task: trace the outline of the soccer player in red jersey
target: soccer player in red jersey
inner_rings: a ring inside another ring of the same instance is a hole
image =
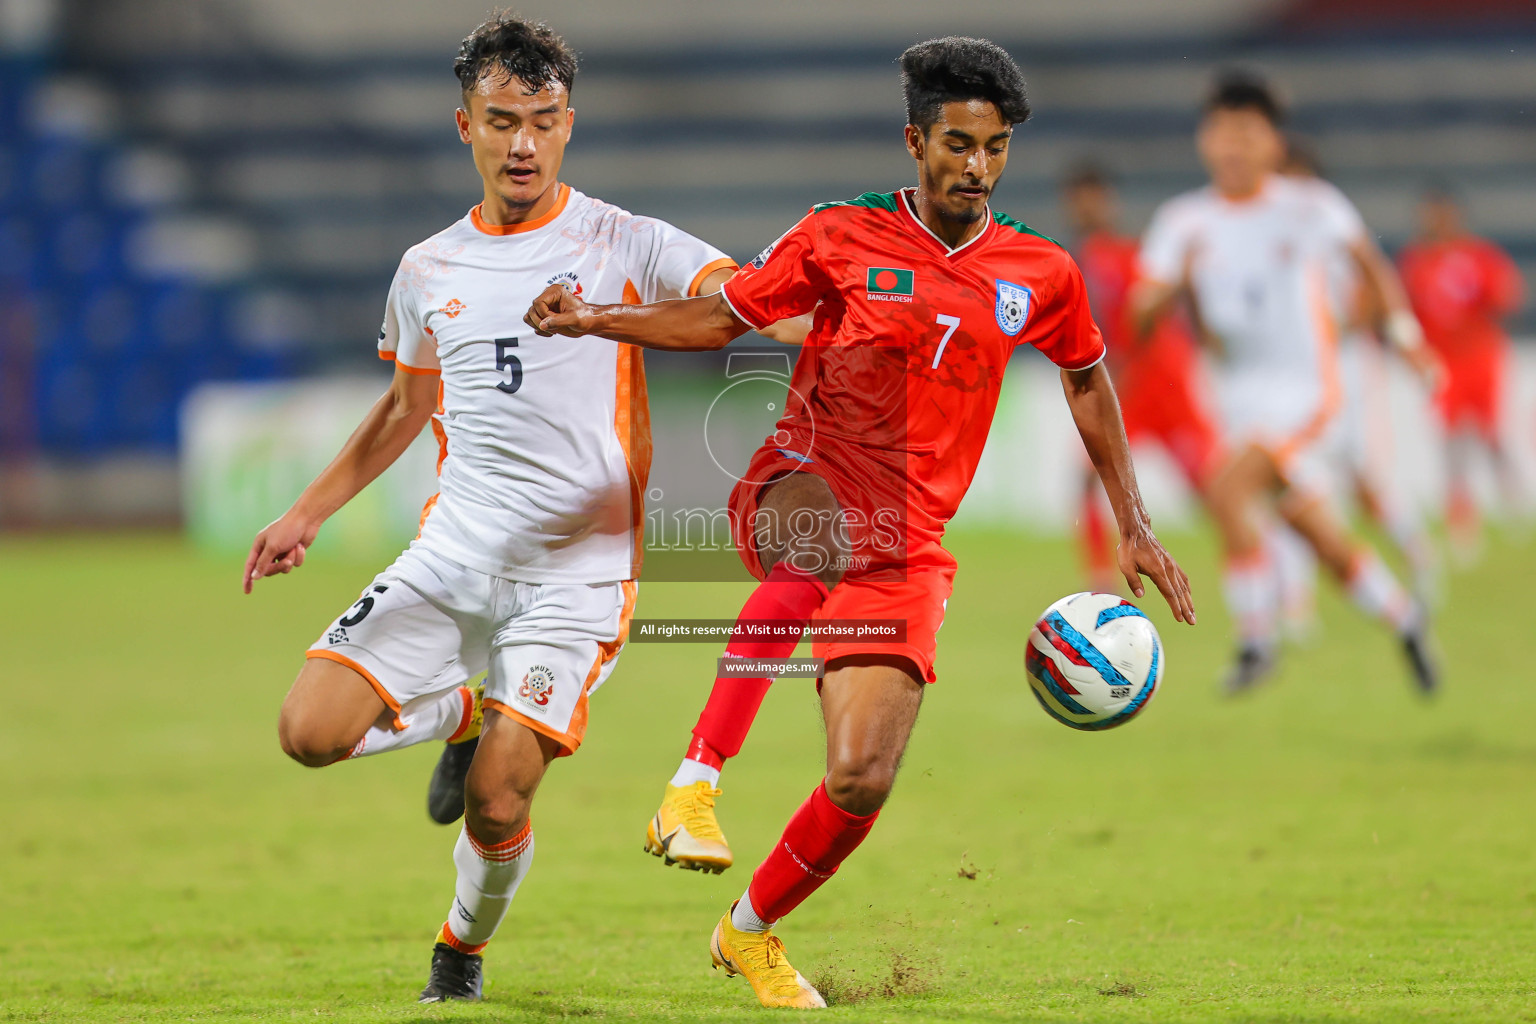
[[[866,837],[889,793],[933,667],[935,642],[956,563],[939,542],[977,467],[1009,357],[1020,344],[1034,345],[1059,365],[1069,407],[1108,494],[1120,529],[1119,566],[1133,592],[1142,595],[1141,573],[1152,579],[1180,621],[1195,621],[1187,578],[1153,535],[1139,494],[1117,403],[1080,272],[1062,247],[987,205],[1006,163],[1013,128],[1029,115],[1021,72],[1006,52],[988,41],[950,37],[916,45],[900,58],[907,103],[906,144],[920,171],[918,187],[818,206],[711,298],[637,305],[591,306],[558,286],[546,290],[528,311],[527,322],[542,334],[598,335],[652,349],[718,350],[753,326],[815,311],[777,432],[752,459],[730,500],[741,557],[761,583],[742,611],[742,619],[902,619],[906,627],[904,643],[817,642],[813,650],[827,661],[819,690],[827,733],[827,771],[714,932],[711,957],[730,974],[745,974],[764,1006],[822,1006],[821,996],[790,965],[771,927],[825,882]],[[695,735],[718,756],[739,745],[764,690],[730,678],[718,681]],[[797,638],[768,643],[730,642],[726,655],[784,656],[793,651]]]
[[[1073,168],[1062,184],[1062,202],[1074,233],[1073,255],[1081,269],[1092,309],[1102,332],[1129,443],[1151,440],[1160,443],[1180,468],[1190,488],[1202,497],[1207,480],[1219,462],[1221,449],[1219,433],[1204,397],[1209,387],[1202,374],[1197,346],[1186,320],[1180,315],[1163,315],[1143,337],[1130,314],[1128,298],[1137,280],[1140,239],[1117,232],[1118,203],[1108,175],[1097,165],[1084,162]],[[1094,474],[1085,474],[1078,527],[1081,547],[1095,590],[1115,590],[1113,550],[1101,489]]]
[[[1453,543],[1465,556],[1475,552],[1481,530],[1467,475],[1471,453],[1481,446],[1492,455],[1506,489],[1511,488],[1511,471],[1501,437],[1502,396],[1510,345],[1500,321],[1518,310],[1524,297],[1519,270],[1506,253],[1492,242],[1474,235],[1466,228],[1460,203],[1447,189],[1435,188],[1424,196],[1420,207],[1421,233],[1400,255],[1400,270],[1429,345],[1438,353],[1447,371],[1436,400],[1451,447],[1447,521]]]

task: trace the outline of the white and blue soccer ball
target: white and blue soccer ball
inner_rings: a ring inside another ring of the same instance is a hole
[[[1045,610],[1031,631],[1026,650],[1026,668],[1033,693],[1047,713],[1060,722],[1079,730],[1102,730],[1120,726],[1137,716],[1149,703],[1162,678],[1166,662],[1159,634],[1142,610],[1115,595],[1083,592],[1060,599]]]

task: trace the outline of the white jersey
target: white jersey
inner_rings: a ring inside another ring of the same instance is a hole
[[[536,221],[506,227],[485,224],[477,207],[450,227],[406,252],[391,287],[378,346],[380,355],[408,372],[441,375],[439,406],[432,425],[439,442],[439,492],[428,501],[416,544],[481,573],[527,583],[591,584],[627,580],[637,575],[642,530],[643,494],[652,451],[641,350],[599,338],[538,337],[522,320],[533,299],[550,284],[562,283],[591,303],[646,302],[693,295],[712,271],[736,266],[724,253],[661,221],[640,217],[562,185],[554,210]]]
[[[1208,186],[1177,197],[1160,206],[1142,242],[1141,269],[1146,278],[1169,283],[1180,281],[1188,262],[1195,301],[1205,329],[1221,341],[1223,352],[1220,362],[1232,370],[1305,376],[1314,380],[1327,371],[1336,332],[1345,311],[1344,273],[1350,246],[1365,235],[1365,227],[1356,209],[1339,190],[1322,180],[1302,180],[1272,175],[1253,199],[1230,201]]]

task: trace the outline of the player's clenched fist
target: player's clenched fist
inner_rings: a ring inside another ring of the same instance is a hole
[[[558,334],[573,337],[580,337],[589,333],[591,321],[591,307],[563,286],[553,285],[545,289],[533,302],[524,318],[526,323],[540,335],[546,337]]]

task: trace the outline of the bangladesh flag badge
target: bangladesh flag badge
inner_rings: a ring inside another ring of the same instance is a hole
[[[914,271],[907,269],[871,267],[867,271],[866,289],[868,298],[873,300],[907,302],[912,301],[914,290]]]

